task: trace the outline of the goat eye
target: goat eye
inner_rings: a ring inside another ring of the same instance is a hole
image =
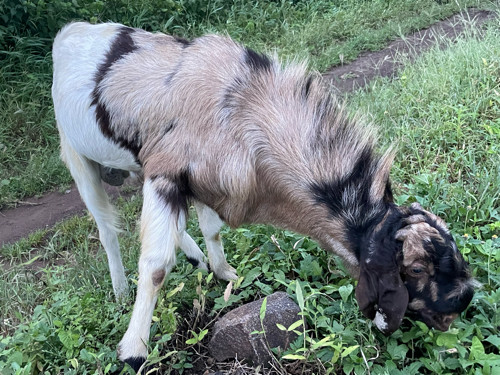
[[[419,274],[423,272],[423,269],[419,267],[415,267],[411,269],[411,272],[415,274]]]

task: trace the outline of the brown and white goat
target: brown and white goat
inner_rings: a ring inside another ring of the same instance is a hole
[[[175,262],[175,247],[181,247],[192,261],[205,267],[204,255],[185,231],[188,202],[194,202],[212,270],[222,279],[236,279],[235,271],[225,260],[219,231],[224,221],[234,228],[243,223],[267,223],[311,236],[326,249],[340,256],[358,282],[356,295],[361,311],[388,335],[397,329],[406,311],[433,327],[446,330],[453,319],[467,307],[473,295],[473,283],[466,265],[443,221],[416,204],[401,208],[394,204],[389,182],[393,153],[376,154],[374,129],[358,119],[349,119],[318,75],[306,72],[305,64],[280,65],[276,60],[243,47],[225,36],[208,35],[189,41],[158,33],[154,34],[116,24],[73,23],[63,28],[55,39],[53,51],[54,69],[53,95],[56,117],[61,139],[62,157],[70,169],[82,197],[97,223],[102,243],[107,253],[115,294],[120,298],[127,289],[116,233],[116,216],[101,185],[101,178],[107,181],[109,170],[142,171],[144,178],[138,291],[129,327],[119,345],[119,357],[137,369],[146,358],[151,318],[158,290]]]

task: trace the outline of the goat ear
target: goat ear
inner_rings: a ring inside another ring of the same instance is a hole
[[[399,274],[399,268],[389,270],[385,269],[379,265],[369,264],[372,262],[364,262],[361,266],[359,279],[355,293],[360,309],[367,318],[373,320],[379,330],[386,335],[392,334],[400,325],[406,311],[409,300],[408,291]]]

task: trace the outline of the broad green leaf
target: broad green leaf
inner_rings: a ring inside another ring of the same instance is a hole
[[[198,338],[200,342],[204,337],[205,337],[208,332],[208,329],[204,329],[206,330],[202,330],[199,335]]]
[[[74,369],[77,369],[79,365],[78,360],[75,358],[70,359],[69,361],[71,365]]]
[[[341,286],[339,289],[339,293],[343,301],[346,302],[353,290],[353,286],[352,284],[348,284],[348,285]]]
[[[341,357],[343,358],[347,356],[352,353],[352,352],[358,348],[359,348],[359,345],[356,345],[345,348],[342,352]]]
[[[206,279],[206,284],[208,285],[211,281],[212,280],[214,275],[212,271],[211,273],[209,273]]]
[[[500,348],[500,336],[498,335],[492,335],[485,339],[485,341],[489,342],[498,348]]]
[[[107,374],[109,373],[112,365],[112,363],[108,363],[108,364],[105,368],[104,373]]]
[[[184,282],[181,282],[178,286],[169,292],[168,291],[167,298],[173,297],[172,296],[181,291],[184,287]]]
[[[303,320],[301,320],[303,319],[299,320],[293,323],[289,326],[287,330],[289,331],[293,331],[294,330],[303,324]]]
[[[480,340],[477,336],[473,336],[472,343],[471,347],[470,352],[471,359],[482,359],[485,355],[484,347]]]
[[[447,348],[454,348],[457,342],[458,342],[458,338],[457,335],[446,332],[442,333],[440,333],[436,339],[436,344],[440,346],[444,346]]]

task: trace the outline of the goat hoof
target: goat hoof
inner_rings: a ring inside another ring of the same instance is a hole
[[[137,373],[146,360],[146,358],[142,357],[131,357],[124,360],[125,364],[126,363]]]
[[[216,276],[220,279],[222,280],[229,281],[233,280],[233,281],[238,279],[238,277],[234,268],[230,266],[227,267],[222,270],[216,271],[215,272]]]

